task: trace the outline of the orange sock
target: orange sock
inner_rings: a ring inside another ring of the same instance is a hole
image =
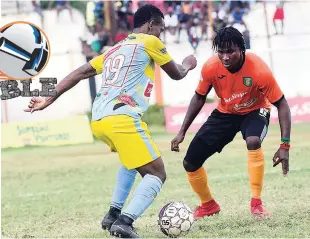
[[[252,192],[252,197],[255,198],[260,198],[263,185],[264,169],[264,156],[262,148],[255,150],[248,150],[248,169],[249,175],[250,185]]]
[[[201,201],[201,203],[205,203],[213,199],[211,195],[210,190],[208,184],[208,180],[206,170],[202,167],[200,168],[194,172],[187,172],[187,177],[190,184],[192,188],[198,195]]]

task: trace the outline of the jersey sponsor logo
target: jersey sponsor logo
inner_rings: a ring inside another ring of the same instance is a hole
[[[131,40],[135,40],[136,38],[136,36],[129,36],[125,39]]]
[[[251,77],[243,77],[243,84],[248,87],[251,87],[253,83],[253,81]]]
[[[167,52],[166,48],[162,48],[161,50],[160,48],[160,52],[163,54],[167,54]]]
[[[257,101],[257,98],[253,98],[248,101],[244,103],[240,104],[235,104],[233,109],[236,111],[238,111],[238,110],[250,107]]]
[[[243,92],[235,94],[234,93],[231,97],[227,98],[224,98],[224,100],[227,104],[228,103],[235,99],[241,98],[247,94],[247,92]]]
[[[219,74],[218,79],[222,79],[226,77],[226,75],[220,75]]]

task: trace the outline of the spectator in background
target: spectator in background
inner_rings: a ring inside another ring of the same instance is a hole
[[[114,43],[116,43],[121,41],[127,38],[128,37],[128,33],[127,26],[125,24],[121,24],[115,36]]]
[[[246,26],[245,22],[243,21],[243,17],[246,12],[248,12],[243,8],[239,8],[241,7],[237,6],[233,9],[232,14],[233,20],[233,24],[236,23],[241,24],[245,26]]]
[[[182,2],[182,9],[184,14],[187,15],[191,15],[192,13],[192,9],[191,2],[189,1],[186,1]]]
[[[164,37],[164,43],[166,43],[166,33],[168,30],[170,34],[175,35],[176,33],[177,28],[178,24],[178,17],[174,12],[172,7],[169,7],[167,11],[167,13],[164,17],[165,24]]]
[[[216,9],[217,12],[218,10],[218,17],[223,20],[226,21],[228,21],[228,17],[230,13],[229,3],[228,1],[224,1],[222,0],[218,5]]]
[[[44,27],[44,15],[42,10],[40,6],[40,0],[34,0],[32,1],[32,5],[33,7],[35,12],[39,14],[37,15],[39,15],[41,20],[41,25],[43,29]]]
[[[147,3],[150,4],[154,5],[155,6],[160,9],[163,13],[164,15],[165,13],[165,4],[163,0],[148,0]]]
[[[209,3],[205,2],[204,1],[203,6],[201,10],[202,17],[201,24],[201,39],[202,41],[205,35],[205,40],[208,40],[208,31],[207,31],[209,19],[208,12],[208,4]]]
[[[128,29],[132,30],[134,25],[133,24],[133,20],[134,12],[133,5],[132,1],[129,1],[127,7],[127,20],[129,27]]]
[[[218,31],[223,28],[227,26],[227,24],[224,20],[219,17],[219,12],[217,9],[216,14],[216,16],[213,21],[213,25],[212,27],[214,31],[213,37],[212,41],[213,40],[215,36],[216,36]]]
[[[86,39],[85,40],[86,42],[89,46],[92,51],[93,55],[99,55],[100,52],[102,48],[100,43],[99,40],[99,36],[97,32],[95,31],[95,27],[94,30],[86,35]]]
[[[102,23],[100,24],[104,24],[104,1],[96,1],[95,4],[95,9],[93,10],[95,17],[96,21]]]
[[[118,28],[125,25],[127,29],[128,30],[132,30],[133,26],[133,14],[131,6],[131,3],[125,4],[121,4],[123,3],[119,1],[115,3],[117,15]]]
[[[95,2],[93,1],[88,1],[87,5],[86,6],[86,22],[88,29],[90,32],[94,32],[95,27],[96,19],[94,12],[95,8]]]
[[[109,41],[110,36],[109,32],[105,30],[102,26],[100,22],[100,20],[98,20],[92,30],[85,35],[84,39],[80,40],[83,42],[86,42],[89,46],[91,50],[92,50],[94,55],[98,55],[102,52],[104,51],[104,47],[110,44],[112,44],[114,43]]]
[[[201,25],[203,18],[201,10],[202,10],[202,5],[198,2],[193,4],[192,14],[189,21],[188,33],[189,41],[194,51],[194,55],[195,54],[197,53],[196,49],[197,50],[201,37],[201,36],[199,33],[199,29],[198,29]]]
[[[196,17],[192,16],[189,22],[188,34],[188,38],[189,42],[193,49],[195,54],[197,53],[197,49],[200,41],[200,37],[199,36],[197,27],[200,25],[200,21],[194,18]]]
[[[189,26],[189,21],[191,17],[192,11],[191,6],[189,1],[185,1],[187,2],[182,2],[181,11],[178,17],[179,22],[178,29],[178,34],[176,43],[179,43],[180,41],[181,30],[184,29],[188,32]]]
[[[57,18],[59,19],[59,15],[62,10],[67,9],[69,12],[71,17],[71,21],[73,21],[72,7],[71,6],[69,1],[55,1],[56,3]],[[52,8],[53,1],[50,1],[49,4],[49,9],[53,9]]]
[[[109,45],[113,45],[114,43],[114,39],[110,39],[110,32],[103,27],[103,26],[99,19],[96,23],[96,26],[95,30],[97,35],[98,33],[98,39],[100,46],[101,47],[100,52],[102,52],[105,46]]]
[[[277,20],[281,21],[281,34],[284,34],[284,1],[281,1],[277,4],[275,14],[274,12],[273,22],[276,33],[277,34],[278,34],[277,25],[276,27],[276,22]]]
[[[243,6],[242,1],[230,1],[229,10],[230,14],[236,7],[242,8]]]

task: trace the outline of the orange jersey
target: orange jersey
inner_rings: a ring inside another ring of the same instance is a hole
[[[260,108],[272,108],[270,103],[274,103],[280,99],[283,95],[283,94],[267,64],[259,57],[252,53],[246,53],[246,56],[244,64],[240,70],[232,75],[223,65],[217,56],[211,57],[204,65],[201,72],[201,79],[197,88],[196,92],[201,95],[206,95],[210,89],[210,86],[214,88],[216,93],[220,99],[217,109],[222,113],[239,114],[245,114]]]

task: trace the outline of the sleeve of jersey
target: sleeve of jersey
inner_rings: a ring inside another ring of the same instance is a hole
[[[145,41],[145,47],[147,52],[154,61],[160,66],[161,66],[171,61],[172,59],[172,58],[167,51],[163,43],[156,37],[152,37]]]
[[[211,75],[211,73],[209,69],[208,68],[207,63],[205,63],[202,69],[201,74],[201,78],[198,84],[198,87],[196,88],[196,92],[201,95],[207,95],[208,91],[209,91],[211,86],[212,86]]]
[[[97,56],[91,60],[89,62],[92,67],[96,70],[97,74],[101,74],[103,70],[103,68],[102,70],[103,66],[104,54],[100,54],[102,55]]]
[[[271,71],[268,67],[267,65],[263,67],[263,68],[261,76],[258,82],[258,86],[259,88],[269,101],[270,103],[274,103],[278,101],[283,95],[283,93],[280,88]]]

